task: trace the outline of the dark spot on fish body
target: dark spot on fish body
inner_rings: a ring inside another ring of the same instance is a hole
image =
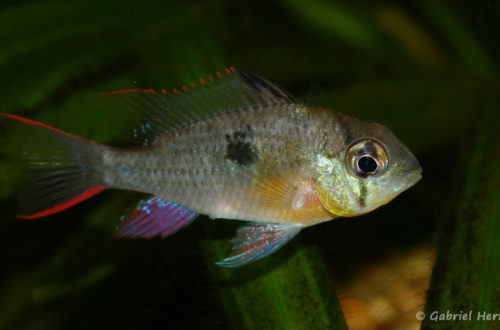
[[[248,125],[243,129],[237,130],[231,134],[224,135],[227,142],[226,155],[226,159],[236,163],[241,166],[249,166],[255,162],[258,158],[253,143],[253,129]]]
[[[227,150],[226,157],[230,160],[235,162],[242,166],[246,166],[250,165],[255,162],[256,158],[255,152],[251,148],[251,144],[237,141],[229,144]]]
[[[366,185],[364,182],[360,181],[359,183],[359,187],[360,193],[358,199],[358,204],[362,207],[366,206],[366,198],[368,193]]]

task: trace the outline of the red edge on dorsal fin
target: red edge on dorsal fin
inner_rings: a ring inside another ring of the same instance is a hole
[[[148,94],[159,94],[153,89],[142,89],[137,88],[133,89],[126,89],[108,92],[104,94],[110,95],[114,94],[133,93],[140,92]],[[188,87],[182,86],[180,90],[178,89],[175,88],[171,91],[175,94],[179,94],[181,89],[185,94],[188,90]],[[235,68],[232,66],[224,69],[225,73],[228,75],[235,71]],[[201,77],[198,82],[202,85],[205,85],[205,80]],[[189,84],[190,88],[196,88],[196,83],[192,82]],[[220,79],[222,76],[221,72],[216,72],[215,76]],[[207,79],[212,82],[215,78],[210,74]],[[161,92],[162,95],[166,95],[169,93],[164,89],[162,89]]]
[[[29,220],[48,216],[62,211],[75,205],[95,195],[100,192],[106,188],[105,186],[97,186],[89,189],[72,199],[61,204],[51,207],[47,209],[34,214],[28,215],[18,215],[17,217],[24,219],[28,219]]]
[[[135,89],[126,89],[114,91],[109,92],[105,93],[109,95],[115,94],[132,93],[136,92],[140,92],[148,94],[157,94],[157,92],[153,89],[141,89],[137,88]]]
[[[227,75],[230,75],[236,69],[232,66],[230,67],[224,69],[224,70]],[[189,85],[190,88],[196,88],[197,86],[195,82],[191,82]],[[184,86],[181,87],[182,91],[186,93],[189,89],[188,87]],[[199,82],[201,85],[205,85],[205,81],[202,77],[201,79],[200,77]],[[222,76],[221,72],[216,72],[215,76],[219,78],[223,77]],[[213,81],[213,76],[209,74],[208,79],[209,81]],[[175,89],[173,90],[175,94],[178,94],[179,90]]]
[[[35,126],[39,126],[65,135],[72,138],[78,138],[89,142],[94,143],[94,142],[78,136],[70,134],[56,128],[36,121],[19,116],[10,114],[0,113],[1,116],[4,116],[21,122],[30,125]]]

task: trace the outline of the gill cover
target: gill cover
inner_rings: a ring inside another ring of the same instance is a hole
[[[345,179],[346,173],[343,162],[336,158],[323,155],[318,155],[317,158],[316,167],[317,177],[314,183],[314,188],[317,193],[318,197],[325,208],[330,212],[338,216],[353,216],[353,215],[350,209],[349,196],[349,188]]]

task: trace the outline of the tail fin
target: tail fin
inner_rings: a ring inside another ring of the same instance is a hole
[[[101,146],[85,139],[69,134],[44,124],[14,115],[0,113],[0,115],[23,127],[27,133],[22,137],[26,139],[26,146],[22,149],[23,159],[27,164],[33,175],[25,190],[20,194],[19,199],[20,218],[33,219],[47,216],[62,211],[87,199],[105,189],[99,170],[101,162]]]

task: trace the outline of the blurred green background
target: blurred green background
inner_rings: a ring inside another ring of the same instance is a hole
[[[1,1],[0,6],[0,111],[25,116],[102,143],[118,144],[131,133],[97,96],[99,92],[130,88],[176,88],[232,65],[248,70],[280,85],[305,101],[367,120],[377,120],[390,128],[418,157],[424,170],[424,180],[389,204],[360,218],[340,219],[307,229],[273,256],[240,269],[222,270],[212,264],[229,253],[229,240],[241,222],[200,220],[167,240],[118,240],[111,236],[123,210],[135,204],[141,195],[110,190],[69,210],[45,219],[26,221],[16,219],[16,192],[23,177],[7,156],[19,143],[7,125],[0,126],[2,157],[0,161],[0,329],[222,329],[338,329],[348,327],[355,329],[419,329],[415,311],[481,311],[500,313],[500,283],[496,276],[500,270],[500,95],[499,72],[500,42],[500,3],[492,1],[326,1],[322,0],[242,1],[171,1]],[[423,328],[475,327],[481,329],[500,327],[500,322],[438,323],[425,319]]]

